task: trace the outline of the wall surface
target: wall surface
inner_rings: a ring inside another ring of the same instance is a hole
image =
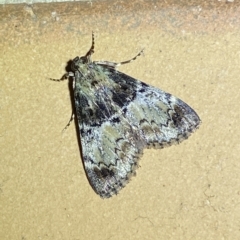
[[[25,5],[3,5],[0,10],[1,28],[0,32],[1,72],[0,89],[0,238],[16,240],[43,239],[105,239],[117,240],[128,239],[240,239],[240,133],[239,129],[240,109],[240,6],[239,2],[212,1],[154,1],[98,1]],[[81,157],[76,127],[74,122],[62,133],[72,113],[70,87],[68,81],[58,82],[49,81],[48,78],[60,78],[64,73],[68,62],[76,56],[84,56],[90,47],[92,30],[95,34],[95,47],[94,60],[121,61],[128,60],[144,48],[144,55],[131,63],[121,66],[119,70],[136,78],[170,93],[180,98],[196,110],[202,121],[200,128],[187,140],[180,144],[160,150],[150,149],[144,151],[136,177],[116,196],[103,201],[92,189],[87,179]]]

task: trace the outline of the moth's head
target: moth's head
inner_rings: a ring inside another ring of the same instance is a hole
[[[72,62],[71,69],[73,71],[75,71],[81,69],[82,67],[86,67],[84,66],[89,64],[90,62],[91,64],[91,60],[89,56],[83,56],[79,58],[78,56],[74,58]]]

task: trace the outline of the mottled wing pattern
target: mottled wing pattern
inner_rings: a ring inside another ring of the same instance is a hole
[[[187,138],[200,124],[200,120],[197,114],[185,103],[179,99],[161,90],[148,85],[114,69],[94,63],[83,66],[88,68],[85,75],[83,73],[86,68],[79,71],[75,71],[75,90],[74,92],[76,112],[78,120],[81,138],[82,154],[86,172],[89,180],[93,188],[101,197],[106,198],[118,193],[121,188],[125,186],[135,171],[138,164],[138,160],[144,149],[152,147],[161,148],[170,145],[174,143],[178,143]]]

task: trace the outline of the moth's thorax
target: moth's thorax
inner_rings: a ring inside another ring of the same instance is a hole
[[[92,92],[100,91],[107,88],[112,88],[114,84],[115,85],[113,81],[112,80],[108,78],[108,75],[109,71],[103,67],[93,62],[89,61],[90,62],[84,62],[81,58],[75,63],[74,67],[75,71],[74,76],[75,74],[75,89],[87,95],[92,94]]]

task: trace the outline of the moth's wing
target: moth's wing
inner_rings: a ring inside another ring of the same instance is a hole
[[[166,92],[135,79],[121,72],[117,72],[117,74],[112,70],[108,77],[115,80],[115,82],[122,86],[128,85],[135,90],[135,94],[127,104],[127,111],[123,114],[125,119],[128,121],[131,126],[136,126],[138,129],[137,133],[139,137],[146,147],[152,147],[161,148],[174,143],[178,143],[187,138],[200,125],[201,121],[199,117],[195,111],[183,101]]]
[[[100,106],[103,113],[101,121],[99,121],[94,127],[92,122],[83,122],[79,124],[82,147],[82,153],[86,172],[89,180],[93,188],[101,197],[106,198],[118,193],[121,188],[124,187],[134,173],[137,166],[139,157],[142,153],[144,147],[163,147],[174,142],[179,142],[190,134],[199,125],[200,120],[196,113],[185,103],[171,95],[137,80],[120,72],[114,70],[108,69],[107,75],[109,81],[114,81],[108,86],[114,86],[98,96],[99,102],[95,104]]]
[[[114,123],[110,122],[106,122],[92,130],[92,133],[87,136],[81,136],[82,152],[85,168],[89,181],[93,188],[101,197],[106,198],[118,193],[120,189],[124,187],[134,173],[137,166],[138,159],[142,152],[142,151],[136,143],[137,135],[133,141],[134,135],[127,131],[130,126],[124,125],[121,123]]]

